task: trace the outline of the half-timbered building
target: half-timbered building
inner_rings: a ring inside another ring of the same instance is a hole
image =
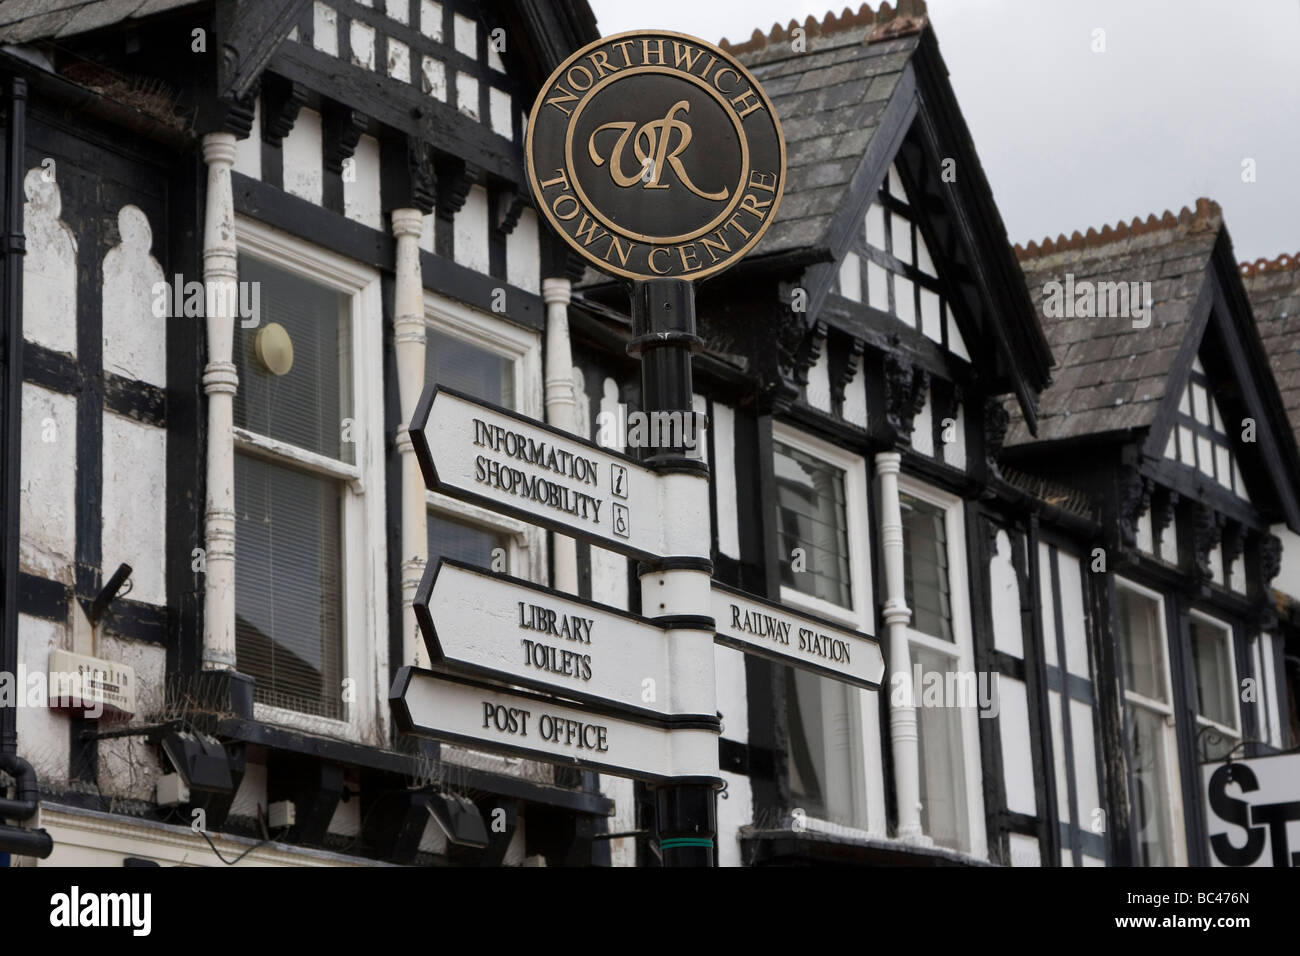
[[[585,2],[529,0],[0,0],[5,148],[4,354],[21,345],[21,372],[5,393],[7,487],[5,667],[42,676],[61,652],[131,669],[133,705],[113,720],[46,705],[3,708],[0,844],[16,863],[358,865],[659,865],[653,794],[649,784],[414,738],[396,729],[387,698],[398,667],[430,662],[411,607],[424,568],[447,556],[639,613],[637,562],[427,490],[407,430],[423,387],[436,382],[624,451],[640,396],[626,286],[587,269],[547,231],[524,178],[523,145],[532,98],[557,64],[600,34]],[[717,646],[718,864],[1119,865],[1208,862],[1199,762],[1295,745],[1295,616],[1273,589],[1300,599],[1300,423],[1294,419],[1294,286],[1268,285],[1282,269],[1241,277],[1217,206],[1021,248],[1010,245],[921,1],[776,26],[728,48],[765,88],[785,131],[789,182],[774,221],[750,257],[697,289],[696,407],[708,421],[697,452],[709,462],[713,578],[724,585],[876,637],[890,670],[874,691]]]

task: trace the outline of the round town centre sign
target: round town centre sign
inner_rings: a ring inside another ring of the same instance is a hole
[[[722,50],[689,36],[659,31],[635,31],[598,40],[575,53],[556,69],[539,94],[530,116],[526,144],[526,163],[534,200],[551,225],[577,252],[601,270],[635,280],[660,278],[699,279],[731,266],[757,244],[773,220],[785,185],[785,145],[780,123],[767,96],[745,68]]]

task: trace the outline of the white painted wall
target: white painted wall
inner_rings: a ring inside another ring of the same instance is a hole
[[[1042,866],[1041,853],[1038,841],[1035,837],[1014,833],[1009,835],[1010,865],[1026,867]]]
[[[489,273],[489,208],[487,192],[482,186],[472,186],[468,192],[464,205],[455,215],[453,223],[454,235],[454,259],[458,264],[485,274]]]
[[[319,0],[315,0],[313,10],[313,45],[319,51],[332,56],[338,56],[338,43],[337,10]]]
[[[1007,804],[1010,810],[1031,815],[1037,814],[1029,724],[1029,714],[1025,683],[1001,674],[998,679],[997,691],[1000,708],[997,719],[1000,739]]]
[[[717,687],[717,710],[721,713],[724,726],[722,736],[745,744],[748,740],[748,713],[747,690],[743,652],[715,644],[715,679]]]
[[[735,558],[740,557],[737,502],[738,490],[736,472],[735,447],[735,414],[733,409],[716,401],[713,406],[713,437],[716,460],[712,463],[716,497],[718,548],[722,554]]]
[[[1085,828],[1092,827],[1094,810],[1102,808],[1097,775],[1094,741],[1092,708],[1086,703],[1070,700],[1070,714],[1077,803],[1080,818],[1077,825]]]
[[[991,601],[995,648],[1018,658],[1023,658],[1024,654],[1019,587],[1012,560],[1012,547],[1010,539],[1005,531],[999,530],[996,536],[997,552],[991,559],[989,568]]]
[[[161,264],[149,253],[154,242],[147,216],[135,205],[126,205],[119,211],[117,219],[120,241],[106,253],[102,266],[102,306],[103,366],[105,370],[126,378],[138,380],[162,387],[166,386],[166,346],[167,316],[170,312],[170,293]],[[159,297],[168,306],[160,310],[154,308]]]
[[[99,788],[104,795],[148,801],[154,800],[157,779],[164,771],[157,755],[157,748],[151,745],[141,735],[99,741]],[[133,667],[136,679],[137,719],[142,723],[161,710],[166,684],[166,651],[164,647],[121,638],[102,633],[96,639],[95,656]]]
[[[102,567],[106,579],[123,562],[132,566],[130,599],[161,605],[166,603],[164,571],[166,511],[166,433],[164,429],[142,423],[105,411],[103,417]]]
[[[929,456],[934,456],[935,440],[933,425],[932,389],[927,388],[924,406],[916,414],[913,421],[913,430],[911,436],[911,445],[916,452]]]
[[[283,140],[283,176],[284,190],[290,194],[319,205],[322,200],[323,179],[322,164],[322,128],[319,114],[303,107],[299,113],[291,131]]]
[[[1282,542],[1281,568],[1278,575],[1272,582],[1272,587],[1295,599],[1300,601],[1300,537],[1284,525],[1279,524],[1272,527],[1271,532],[1278,536]],[[1242,578],[1244,587],[1244,571]]]
[[[726,784],[726,790],[718,796],[716,803],[717,832],[717,864],[722,867],[738,867],[743,865],[739,835],[740,828],[753,823],[753,795],[750,780],[747,776],[722,771],[721,776]]]
[[[829,414],[832,410],[829,375],[829,349],[824,344],[818,359],[808,370],[808,380],[806,388],[807,401],[810,406]]]
[[[76,243],[72,231],[61,219],[61,194],[57,182],[57,166],[31,168],[25,178],[24,226],[26,253],[23,259],[23,326],[25,339],[59,352],[76,355]]]
[[[68,649],[67,627],[59,623],[19,614],[19,674],[14,677],[23,679],[14,687],[21,693],[22,706],[17,707],[16,725],[21,755],[32,764],[42,782],[57,785],[64,783],[69,779],[69,719],[57,711],[44,707],[27,706],[30,675],[38,674],[48,687],[48,668],[50,651],[58,649]]]
[[[236,155],[232,170],[260,181],[262,174],[262,149],[260,96],[254,99],[254,115],[250,135],[244,138],[236,140]]]
[[[507,235],[506,256],[506,268],[507,280],[510,284],[540,295],[540,250],[537,216],[531,209],[524,209],[514,229]]]
[[[75,398],[25,383],[23,387],[20,517],[20,565],[22,569],[42,577],[71,583],[75,544],[76,404]]]
[[[353,176],[343,178],[344,212],[348,218],[374,229],[384,229],[380,192],[380,151],[378,141],[369,135],[362,135],[359,140],[354,154],[351,158]],[[429,221],[433,216],[426,216]]]
[[[1088,655],[1083,593],[1082,567],[1080,559],[1060,549],[1058,555],[1062,608],[1062,626],[1064,637],[1067,670],[1071,673],[1091,680]]]

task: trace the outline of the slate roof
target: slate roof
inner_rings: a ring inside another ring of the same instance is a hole
[[[1263,259],[1241,265],[1241,275],[1264,346],[1298,445],[1300,445],[1300,254],[1292,255],[1284,254],[1271,261]]]
[[[1112,226],[1014,247],[1045,335],[1056,360],[1052,383],[1039,398],[1038,441],[1048,441],[1150,426],[1167,389],[1173,362],[1192,318],[1192,311],[1224,220],[1218,204],[1199,198],[1194,208]],[[1151,282],[1150,327],[1133,328],[1133,317],[1047,317],[1044,312],[1046,282],[1065,282],[1070,273],[1076,282]],[[1013,410],[1006,446],[1034,441],[1018,410]]]
[[[809,16],[802,25],[792,19],[786,27],[776,24],[766,36],[756,29],[748,42],[734,44],[724,39],[718,45],[734,54],[754,74],[772,100],[787,142],[787,184],[777,218],[754,252],[758,255],[816,246],[824,241],[833,215],[845,200],[851,176],[861,163],[893,90],[928,23],[923,0],[901,0],[896,11],[884,2],[876,12],[863,4],[856,13],[829,14],[820,22]],[[795,52],[791,30],[803,29],[804,52]]]
[[[143,17],[194,3],[196,0],[0,0],[0,42],[19,44],[41,39],[65,37],[87,32],[125,20]]]

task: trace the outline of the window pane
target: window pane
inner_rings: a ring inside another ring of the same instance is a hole
[[[1120,645],[1126,690],[1154,700],[1168,703],[1164,672],[1162,633],[1158,617],[1160,610],[1159,602],[1140,594],[1121,587],[1116,589],[1120,635]]]
[[[237,660],[239,670],[256,678],[255,699],[263,703],[339,719],[344,717],[341,695],[342,630],[341,489],[338,482],[322,479],[252,457],[235,456]]]
[[[436,331],[429,329],[427,333],[426,384],[436,383],[465,392],[474,398],[487,401],[509,408],[514,408],[513,361],[498,354]]]
[[[350,297],[251,257],[241,255],[237,261],[240,281],[259,283],[260,325],[245,329],[236,321],[234,356],[239,382],[233,404],[235,425],[337,459],[351,461],[353,444],[343,442],[343,419],[351,417],[351,388]],[[292,345],[292,366],[283,376],[271,373],[256,355],[257,335],[271,323],[278,323],[287,332]]]
[[[916,704],[920,777],[921,822],[924,833],[932,838],[936,844],[958,850],[969,850],[969,836],[960,708],[956,706],[923,706],[919,699]],[[947,682],[946,675],[956,666],[953,658],[927,648],[912,646],[913,665],[921,668],[922,687],[928,673],[938,673]]]
[[[900,494],[904,540],[904,570],[905,598],[912,611],[912,629],[949,641],[953,641],[945,513],[943,509],[904,494]]]
[[[1196,680],[1198,712],[1202,717],[1233,728],[1238,727],[1233,695],[1230,635],[1226,629],[1202,620],[1193,618],[1190,623],[1191,640]]]
[[[777,442],[774,446],[774,461],[777,485],[778,524],[782,556],[782,583],[804,593],[848,608],[852,607],[843,471],[818,460],[801,451]],[[804,553],[804,570],[796,571],[790,556],[797,547]]]
[[[854,781],[861,771],[856,769],[854,708],[857,693],[842,683],[797,669],[785,668],[790,733],[789,768],[792,808],[802,809],[807,816],[848,826],[865,827],[866,822],[859,813],[854,800]]]
[[[1172,742],[1166,728],[1164,715],[1131,703],[1126,709],[1132,766],[1131,801],[1134,817],[1132,824],[1138,845],[1141,863],[1145,866],[1167,866],[1176,863],[1174,850],[1176,837],[1170,817],[1171,797],[1168,786],[1172,774],[1177,775],[1176,757],[1171,752]]]
[[[493,549],[500,548],[509,553],[507,537],[504,533],[491,531],[478,526],[454,520],[441,514],[430,513],[428,521],[428,565],[433,566],[443,557],[467,562],[483,568],[492,568]]]

